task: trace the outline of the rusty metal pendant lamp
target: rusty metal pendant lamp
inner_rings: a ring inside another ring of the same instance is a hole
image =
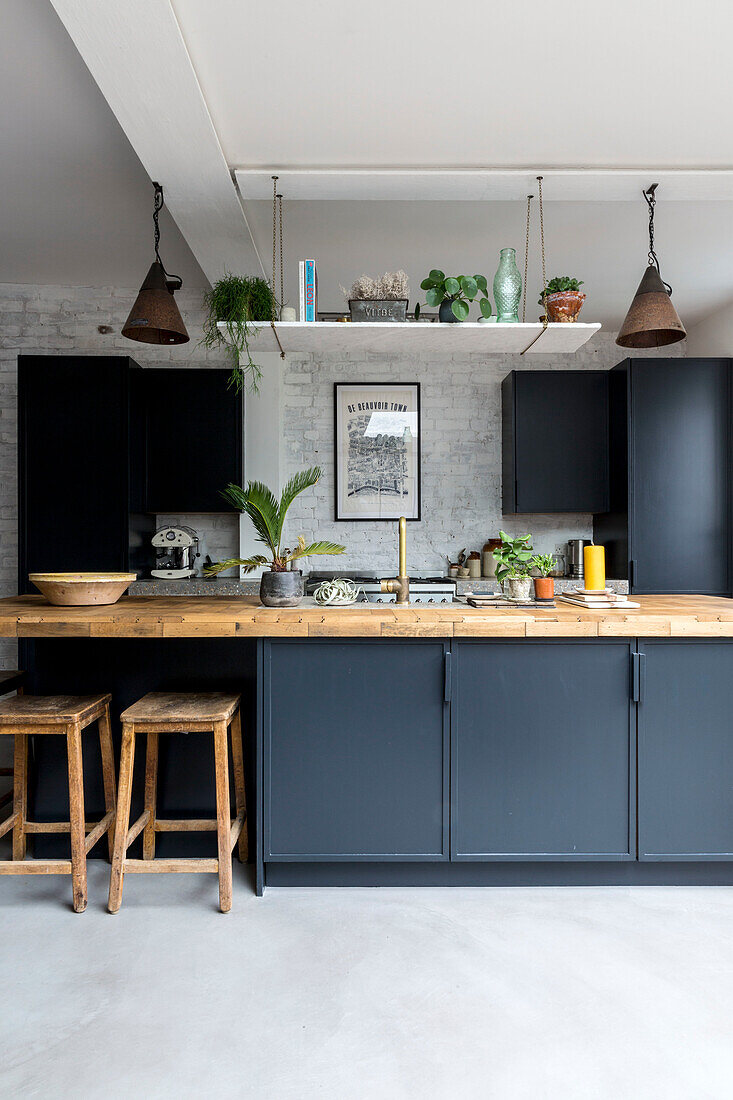
[[[644,348],[659,347],[675,343],[686,337],[686,331],[671,300],[672,288],[661,278],[658,259],[654,250],[654,224],[655,192],[658,185],[653,183],[643,194],[649,208],[649,245],[648,264],[616,340],[617,345],[629,348]]]
[[[159,252],[160,231],[159,226],[159,214],[164,204],[163,187],[154,181],[154,210],[153,214],[155,259],[147,274],[131,311],[122,329],[122,335],[132,340],[145,343],[173,345],[185,343],[190,339],[174,298],[174,292],[182,287],[182,277],[167,273],[161,260]]]

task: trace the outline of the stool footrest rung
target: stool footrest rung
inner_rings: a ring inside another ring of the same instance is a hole
[[[25,832],[29,834],[45,834],[70,833],[70,824],[68,821],[64,822],[40,822],[26,821],[23,827]],[[85,822],[85,829],[88,834],[97,827],[99,823],[95,821]]]
[[[123,870],[124,874],[167,873],[218,873],[219,867],[218,859],[212,858],[161,858],[150,860],[124,859]]]
[[[200,831],[216,831],[217,827],[216,819],[155,819],[154,828],[156,832],[177,832]]]
[[[127,850],[134,841],[138,837],[150,820],[151,815],[149,810],[145,810],[133,825],[129,829],[127,834],[125,850]]]
[[[230,829],[230,850],[233,850],[238,840],[243,827],[246,815],[246,811],[242,810],[238,814],[236,818],[232,821]]]
[[[61,859],[45,860],[26,859],[22,860],[0,860],[0,874],[20,875],[25,874],[36,875],[71,874],[71,861]]]
[[[103,835],[108,831],[114,817],[114,811],[108,811],[104,816],[91,830],[85,840],[85,852],[88,853]]]

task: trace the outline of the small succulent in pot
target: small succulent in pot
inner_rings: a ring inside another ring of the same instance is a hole
[[[537,304],[544,305],[549,322],[558,323],[575,322],[587,295],[579,290],[584,283],[573,277],[561,276],[551,278],[539,299]]]
[[[534,578],[535,595],[538,600],[550,600],[554,598],[554,580],[551,574],[557,565],[557,561],[552,554],[539,554],[532,559],[532,565],[539,575]]]
[[[499,531],[501,545],[492,552],[496,563],[496,578],[501,583],[508,598],[512,599],[529,600],[531,592],[532,582],[530,574],[534,561],[530,534],[513,538],[503,531]]]
[[[345,546],[322,540],[308,545],[302,535],[298,536],[296,549],[292,550],[282,545],[283,527],[288,509],[298,495],[318,482],[322,472],[318,466],[297,473],[283,489],[279,502],[270,489],[260,482],[249,482],[246,488],[230,483],[221,494],[235,509],[247,513],[257,533],[257,540],[266,546],[269,555],[254,555],[248,559],[232,558],[205,566],[204,571],[207,576],[213,576],[238,565],[247,574],[258,567],[269,566],[269,571],[262,574],[259,597],[264,605],[278,607],[296,606],[303,597],[303,583],[301,571],[292,569],[292,563],[306,556],[342,554],[345,550]]]
[[[482,275],[466,276],[447,276],[438,269],[433,269],[421,283],[421,289],[426,290],[426,302],[428,306],[439,309],[439,322],[444,323],[464,322],[468,318],[470,309],[469,304],[481,295],[479,304],[482,317],[486,319],[491,317],[492,307],[488,297],[488,285],[486,277]],[[415,319],[419,320],[420,308],[419,302],[415,308]]]

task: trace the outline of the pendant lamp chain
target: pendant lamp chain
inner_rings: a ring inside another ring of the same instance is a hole
[[[154,248],[156,260],[162,263],[159,252],[160,233],[159,222],[159,214],[164,204],[163,187],[158,183],[154,181],[154,209],[153,213],[154,231]]]
[[[658,273],[660,273],[660,265],[654,247],[654,220],[656,200],[655,193],[658,184],[652,184],[647,190],[643,191],[643,195],[648,206],[649,210],[649,243],[648,262],[650,266],[655,266]],[[671,298],[672,292],[672,288],[667,282],[663,280],[664,285]]]

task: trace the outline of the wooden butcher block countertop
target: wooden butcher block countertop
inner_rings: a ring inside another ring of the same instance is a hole
[[[593,611],[558,602],[556,609],[474,609],[464,605],[413,605],[403,609],[382,605],[360,605],[344,609],[305,607],[278,610],[262,608],[256,597],[124,597],[114,605],[99,607],[54,607],[38,595],[0,599],[0,637],[48,638],[55,637],[377,637],[500,638],[733,637],[733,599],[707,596],[647,596],[634,597],[640,609]]]

